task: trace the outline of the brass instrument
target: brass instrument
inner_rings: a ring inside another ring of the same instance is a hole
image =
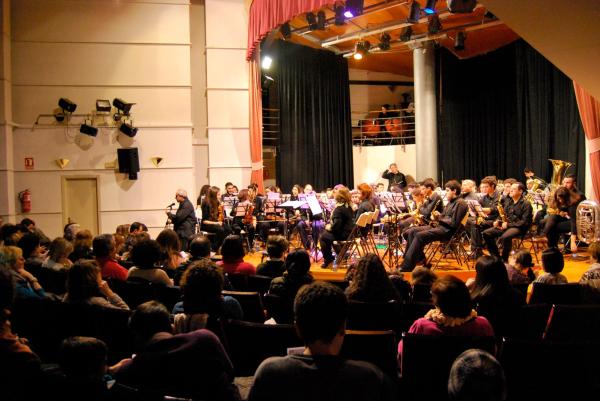
[[[596,201],[586,200],[579,203],[576,212],[576,218],[577,236],[579,240],[588,244],[593,242],[600,241],[600,206]]]
[[[507,222],[507,218],[506,214],[502,205],[501,199],[503,198],[499,197],[497,208],[502,224]]]
[[[436,211],[437,207],[441,201],[441,199],[438,199],[435,203],[432,211],[430,215],[430,222],[433,222],[435,220],[434,213]]]
[[[575,164],[570,162],[560,160],[552,159],[548,159],[552,164],[553,168],[553,172],[550,185],[550,189],[553,191],[560,186],[568,168]]]

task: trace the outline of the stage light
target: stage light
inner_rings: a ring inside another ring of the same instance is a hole
[[[343,4],[338,3],[334,6],[335,18],[335,25],[340,26],[345,24],[344,8],[345,8]]]
[[[411,40],[412,35],[413,31],[411,27],[409,26],[402,31],[402,32],[400,36],[400,40],[403,42],[406,42]]]
[[[98,128],[94,127],[90,124],[86,123],[89,122],[86,120],[85,122],[81,124],[80,129],[80,133],[93,137],[96,137],[98,132]]]
[[[317,14],[317,29],[320,30],[325,30],[326,26],[326,17],[325,12],[321,10]]]
[[[475,8],[477,4],[477,0],[447,0],[448,8],[451,13],[472,13]]]
[[[135,137],[138,131],[138,128],[132,127],[134,126],[130,123],[125,123],[125,122],[121,124],[119,129],[121,133],[122,133],[129,137]]]
[[[270,69],[271,66],[273,61],[272,58],[267,55],[265,55],[262,60],[261,65],[262,69],[266,70]]]
[[[65,98],[60,98],[58,103],[59,107],[63,110],[63,112],[69,113],[73,113],[76,109],[77,107],[78,106],[69,99]]]
[[[428,26],[428,33],[431,34],[435,34],[439,32],[442,28],[442,25],[439,19],[438,15],[434,14],[430,17],[430,20]]]
[[[291,28],[288,22],[283,23],[280,28],[280,32],[285,40],[291,38]]]
[[[121,112],[120,114],[122,114],[126,116],[128,116],[132,107],[136,103],[129,103],[119,98],[115,98],[112,103],[115,108]]]
[[[111,104],[109,100],[107,99],[97,99],[96,102],[96,111],[99,112],[110,112],[111,110]]]
[[[433,14],[436,12],[435,7],[437,0],[427,0],[426,5],[424,9],[424,12],[427,14]]]
[[[379,49],[383,51],[389,50],[390,49],[390,45],[391,37],[387,32],[384,32],[380,37],[380,41],[378,45]]]
[[[315,14],[311,12],[307,12],[309,13],[306,13],[306,20],[309,26],[309,29],[312,30],[316,30],[317,28],[317,22]]]
[[[420,5],[417,1],[413,1],[411,5],[409,16],[407,20],[407,22],[412,23],[418,23],[420,18]]]
[[[356,17],[362,14],[363,13],[364,5],[364,0],[347,0],[346,2],[344,16],[348,17],[346,18],[351,18]]]
[[[466,33],[463,31],[461,31],[457,33],[455,40],[454,49],[458,51],[464,50],[465,48]]]
[[[358,41],[355,46],[355,51],[353,57],[356,60],[360,60],[368,53],[371,46],[370,42],[366,41]]]

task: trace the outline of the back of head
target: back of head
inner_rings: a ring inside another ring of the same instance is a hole
[[[461,192],[462,188],[460,183],[456,180],[450,180],[445,184],[444,188],[447,190],[449,190],[455,192],[456,195],[459,195]]]
[[[61,261],[59,260],[67,256],[71,253],[73,249],[73,245],[62,237],[57,237],[51,242],[48,255],[50,259],[56,262]]]
[[[74,241],[75,237],[77,233],[80,229],[80,225],[76,223],[68,223],[64,228],[63,236],[66,240],[71,242]]]
[[[483,295],[488,295],[492,293],[503,293],[509,288],[509,280],[507,271],[503,261],[497,257],[485,255],[478,258],[475,266],[476,274],[474,287],[472,291],[472,295],[474,299],[478,296]]]
[[[371,301],[384,301],[396,298],[395,289],[389,278],[380,258],[374,254],[370,253],[361,258],[356,265],[356,269],[347,293],[349,299],[362,301],[366,302]]]
[[[112,234],[102,234],[95,237],[92,244],[94,256],[97,258],[104,258],[109,257],[113,249],[113,238]]]
[[[286,258],[285,263],[285,269],[288,273],[288,275],[295,276],[303,276],[307,274],[310,270],[310,257],[307,252],[303,249],[298,249],[289,253]]]
[[[156,239],[157,243],[158,243],[162,251],[166,253],[170,253],[179,252],[181,246],[179,238],[177,234],[174,230],[168,229],[163,229],[159,234]]]
[[[600,260],[600,242],[598,241],[594,241],[589,245],[588,250],[592,259],[599,263]]]
[[[542,253],[542,262],[544,271],[550,273],[559,273],[563,271],[564,265],[564,259],[562,254],[558,248],[546,248]]]
[[[228,235],[224,240],[221,246],[221,253],[223,260],[223,262],[230,263],[238,261],[244,257],[245,253],[241,237],[238,235]]]
[[[217,269],[215,264],[211,261],[207,259],[202,259],[191,264],[182,277],[181,284],[183,296],[183,303],[184,311],[189,314],[198,313],[214,313],[221,306],[222,292],[224,279],[221,273]]]
[[[155,268],[157,263],[161,260],[161,250],[156,240],[147,239],[142,241],[136,242],[131,251],[131,258],[136,267],[143,269],[150,269]]]
[[[286,238],[277,234],[276,236],[270,236],[267,241],[267,252],[270,258],[282,258],[285,252],[288,250],[289,244]]]
[[[499,363],[492,355],[485,351],[478,349],[471,349],[462,353],[454,362],[450,371],[448,383],[448,393],[451,401],[505,401],[507,394],[506,382],[503,370]]]
[[[148,301],[138,306],[130,317],[129,323],[129,327],[136,339],[136,342],[140,345],[144,344],[149,340],[157,333],[162,332],[172,333],[172,329],[169,312],[164,305],[156,301]]]
[[[20,247],[10,245],[8,246],[4,246],[0,248],[0,252],[2,253],[3,264],[4,263],[10,268],[14,268],[19,258],[23,256],[23,253]]]
[[[63,341],[59,351],[59,362],[61,370],[67,377],[82,380],[89,382],[101,382],[106,371],[107,363],[107,347],[105,343],[98,339],[90,337],[77,337],[68,337]]]
[[[462,318],[469,316],[472,309],[472,303],[470,294],[464,282],[452,275],[447,275],[436,280],[432,286],[431,291],[434,303],[441,311],[446,316]]]
[[[88,260],[80,259],[68,270],[67,277],[67,300],[70,302],[83,302],[92,297],[99,295],[98,276],[100,273],[100,269],[93,260]]]
[[[23,253],[23,257],[26,259],[30,257],[39,246],[40,244],[40,239],[38,235],[34,233],[27,233],[21,237],[17,244],[18,247],[22,249]]]
[[[74,242],[74,247],[80,247],[91,248],[92,244],[93,237],[91,232],[89,230],[85,229],[81,230],[76,234]]]
[[[517,263],[522,267],[528,268],[534,266],[531,253],[526,249],[522,249],[515,253],[515,254],[514,258],[516,263]]]
[[[343,187],[339,188],[335,194],[335,201],[339,203],[343,203],[350,204],[351,202],[351,196],[350,192],[347,188]]]
[[[129,233],[131,233],[139,231],[142,227],[142,223],[136,221],[136,222],[131,223],[131,224],[129,227]]]
[[[301,288],[295,299],[294,306],[295,324],[299,334],[305,344],[309,344],[319,340],[325,343],[331,343],[335,336],[344,331],[348,310],[348,303],[346,297],[341,289],[331,284],[324,282],[315,282]]]
[[[211,249],[211,245],[210,241],[206,236],[202,235],[197,235],[192,241],[190,245],[190,252],[193,259],[198,259],[210,256]]]
[[[438,278],[438,276],[428,268],[422,266],[418,266],[412,271],[411,275],[412,285],[427,285],[431,286]]]

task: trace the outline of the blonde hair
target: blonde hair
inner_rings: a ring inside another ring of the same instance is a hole
[[[5,246],[1,248],[2,255],[3,253],[5,263],[12,267],[16,264],[17,260],[23,256],[22,249],[18,247],[14,246]]]

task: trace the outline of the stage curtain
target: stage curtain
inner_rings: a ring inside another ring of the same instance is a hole
[[[353,185],[352,142],[348,68],[347,61],[342,57],[325,50],[320,50],[281,41],[275,42],[270,52],[275,54],[276,70],[275,75],[280,112],[280,141],[277,162],[277,173],[278,183],[284,192],[289,192],[294,184],[312,184],[315,189],[321,189],[338,184]]]
[[[478,180],[487,175],[495,175],[500,179],[511,177],[524,181],[523,169],[527,166],[532,168],[542,179],[551,180],[552,166],[548,159],[558,159],[576,163],[567,172],[577,174],[579,187],[583,188],[585,180],[585,137],[577,109],[577,104],[570,79],[524,41],[519,41],[486,55],[461,61],[445,49],[438,50],[436,67],[438,71],[438,161],[444,180],[470,178]]]
[[[250,82],[249,89],[249,124],[250,146],[252,167],[251,178],[251,182],[258,184],[260,193],[264,192],[263,183],[263,166],[262,143],[262,101],[261,88],[260,53],[258,49],[249,62],[249,78]]]
[[[600,201],[600,102],[593,97],[582,87],[575,82],[573,82],[576,97],[580,115],[586,136],[589,142],[588,147],[591,173],[595,199]]]
[[[252,57],[261,40],[265,37],[275,28],[301,14],[310,11],[314,11],[328,4],[333,4],[334,0],[254,0],[251,5],[249,12],[248,35],[247,60],[249,61]]]

